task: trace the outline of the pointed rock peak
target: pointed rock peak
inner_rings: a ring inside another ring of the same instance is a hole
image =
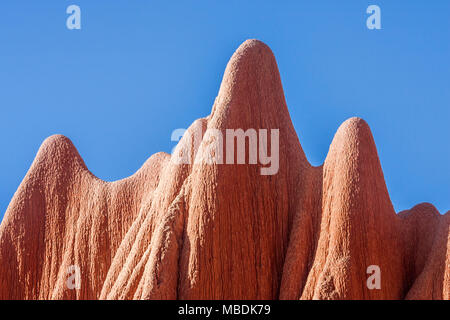
[[[370,129],[367,123],[362,119],[357,117],[353,117],[345,121],[339,128],[335,135],[330,147],[324,166],[325,173],[331,174],[331,176],[339,177],[337,181],[339,185],[348,187],[348,191],[357,188],[369,193],[372,192],[377,194],[385,203],[390,203],[389,197],[374,140]],[[390,204],[388,206],[390,212]]]
[[[87,169],[83,160],[79,154],[77,150],[70,139],[60,134],[55,134],[45,139],[40,148],[35,159],[33,166],[40,165],[44,160],[47,164],[56,163],[61,164],[70,162],[74,161],[78,163],[83,168]]]
[[[234,53],[228,63],[226,69],[224,76],[223,83],[227,83],[228,81],[233,79],[238,80],[239,75],[246,78],[265,75],[264,72],[269,72],[278,71],[275,58],[271,50],[267,45],[260,41],[255,39],[253,39],[244,41]],[[276,69],[268,69],[274,67]]]
[[[219,93],[214,106],[211,117],[213,124],[219,126],[226,123],[229,128],[238,127],[250,127],[257,128],[266,125],[277,125],[281,126],[289,123],[291,128],[292,126],[284,98],[283,90],[276,61],[272,52],[268,46],[262,42],[257,40],[247,40],[237,49],[229,61],[224,74]]]
[[[437,209],[434,205],[430,203],[425,202],[416,205],[410,210],[409,211],[411,215],[416,215],[423,216],[429,219],[433,218],[434,217],[439,217],[440,215],[439,211]]]
[[[378,155],[372,134],[369,126],[366,121],[358,117],[352,117],[344,122],[339,128],[336,133],[331,144],[329,155],[333,155],[334,151],[343,152],[348,156],[353,157],[357,155],[372,158],[378,159]]]
[[[339,127],[337,135],[339,134],[348,138],[354,139],[358,141],[365,139],[372,139],[372,136],[370,128],[366,121],[364,119],[357,117],[353,117],[348,119]]]
[[[258,63],[267,64],[275,63],[275,58],[270,48],[264,43],[256,39],[249,39],[242,43],[233,55],[228,64],[227,71],[231,71],[235,68],[238,68],[244,65],[253,63],[258,64]]]
[[[60,147],[64,148],[66,147],[75,149],[75,148],[71,140],[67,137],[63,135],[59,134],[55,134],[51,136],[50,136],[44,140],[41,146],[41,149],[56,148]]]

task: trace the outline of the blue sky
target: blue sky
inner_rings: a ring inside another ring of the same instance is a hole
[[[341,123],[351,116],[363,117],[371,126],[392,201],[397,211],[407,209],[421,202],[431,202],[443,213],[450,209],[450,89],[450,1],[331,1],[160,1],[114,0],[32,1],[17,0],[0,3],[0,151],[0,219],[32,162],[44,138],[56,133],[64,134],[72,140],[92,172],[100,178],[110,181],[130,176],[156,151],[170,151],[174,144],[169,137],[175,128],[186,128],[196,119],[209,114],[228,60],[240,43],[249,38],[261,39],[271,47],[277,59],[291,117],[309,161],[316,166],[323,162],[334,134]],[[368,30],[366,9],[371,3],[380,6],[382,30]],[[66,9],[71,3],[81,7],[81,30],[68,30]]]

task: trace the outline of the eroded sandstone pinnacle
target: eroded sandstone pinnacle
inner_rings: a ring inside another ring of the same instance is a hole
[[[188,131],[214,129],[279,128],[279,171],[273,175],[260,175],[260,165],[179,164],[166,153],[156,153],[132,176],[116,182],[103,182],[90,172],[70,140],[62,135],[51,136],[44,141],[32,165],[10,203],[0,227],[0,299],[450,299],[450,214],[441,215],[431,204],[420,204],[409,210],[396,214],[389,198],[375,144],[369,127],[363,119],[352,118],[343,123],[334,137],[324,164],[318,167],[311,166],[306,158],[290,119],[275,59],[270,49],[259,40],[247,40],[235,52],[228,64],[211,115],[194,122]],[[379,266],[381,273],[381,289],[368,289],[366,269],[372,265]],[[80,288],[71,290],[67,285],[68,268],[75,265],[80,269]],[[204,139],[192,149],[191,158],[201,157],[211,141]],[[176,148],[180,150],[193,143],[186,133]]]

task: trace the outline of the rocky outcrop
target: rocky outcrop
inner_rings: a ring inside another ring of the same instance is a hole
[[[270,49],[260,41],[248,40],[239,47],[228,64],[211,115],[194,122],[185,134],[172,155],[161,153],[153,155],[135,175],[117,182],[104,182],[90,173],[72,143],[64,136],[52,136],[43,143],[30,169],[10,203],[0,228],[0,299],[450,299],[450,214],[440,215],[431,204],[422,204],[396,215],[390,200],[374,141],[367,123],[360,118],[351,118],[340,127],[334,138],[323,167],[312,167],[307,160],[290,119],[275,59]],[[276,173],[267,174],[267,161],[252,162],[249,136],[244,163],[239,163],[239,149],[231,148],[214,133],[226,135],[227,129],[241,129],[245,132],[278,129],[279,146],[268,138],[259,144],[255,154],[261,156],[262,149],[278,155]],[[380,288],[368,288],[368,266],[378,266],[380,273]],[[79,288],[69,288],[67,284],[71,265],[79,267]],[[237,160],[232,165],[226,160]]]

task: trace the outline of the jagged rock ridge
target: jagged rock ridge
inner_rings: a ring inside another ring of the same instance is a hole
[[[363,119],[352,118],[342,124],[335,136],[324,164],[319,167],[312,167],[305,157],[289,116],[276,62],[270,49],[260,41],[248,40],[239,47],[228,64],[211,115],[193,123],[178,145],[173,156],[161,152],[152,156],[135,175],[109,184],[95,177],[87,168],[70,140],[60,135],[50,137],[42,145],[30,169],[10,203],[0,228],[0,299],[405,299],[450,299],[450,214],[440,215],[431,204],[422,204],[396,215],[390,201],[374,141],[368,126]],[[243,164],[235,165],[195,163],[181,164],[173,160],[187,149],[190,159],[199,159],[217,142],[204,135],[198,145],[194,143],[189,133],[242,128],[279,128],[279,172],[274,175],[260,175],[260,165]],[[375,264],[381,269],[381,289],[368,289],[366,268]],[[67,287],[68,269],[72,264],[80,267],[80,289],[71,290]]]

